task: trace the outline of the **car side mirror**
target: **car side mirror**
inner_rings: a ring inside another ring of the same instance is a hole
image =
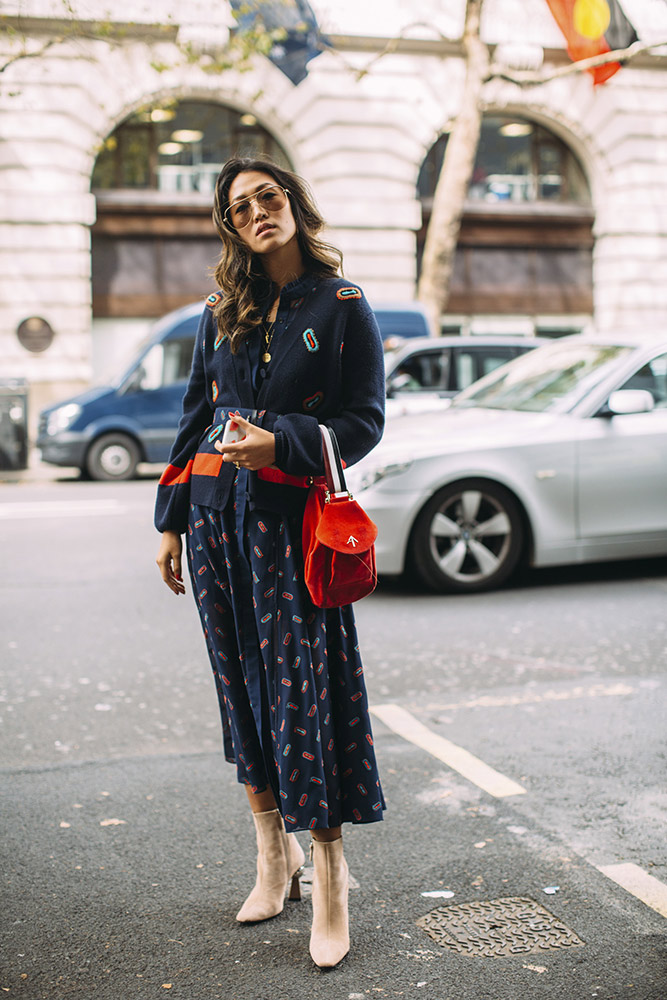
[[[392,398],[396,393],[407,389],[413,384],[413,380],[407,372],[399,372],[392,376],[388,379],[386,393],[389,398]]]
[[[641,389],[622,389],[611,393],[606,403],[596,415],[604,417],[612,417],[618,415],[625,415],[649,412],[655,408],[655,401],[653,396],[649,391]]]

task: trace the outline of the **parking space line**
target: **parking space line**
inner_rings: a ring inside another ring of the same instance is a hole
[[[504,797],[525,794],[527,789],[495,770],[465,749],[434,733],[415,718],[411,713],[399,706],[391,703],[382,705],[371,706],[369,710],[389,728],[403,738],[429,753],[482,789],[495,797]]]
[[[597,866],[599,871],[651,908],[663,916],[667,918],[667,885],[649,874],[633,863],[619,863],[609,865]]]
[[[449,711],[476,708],[491,708],[514,707],[587,698],[610,697],[623,697],[637,693],[638,688],[620,682],[612,684],[595,684],[587,686],[580,685],[564,690],[549,689],[541,693],[531,692],[521,692],[520,694],[503,696],[486,695],[460,702],[446,703],[421,703],[420,707],[429,711]]]

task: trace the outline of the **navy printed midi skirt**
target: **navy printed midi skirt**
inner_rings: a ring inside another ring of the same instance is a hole
[[[339,826],[342,822],[367,823],[381,820],[384,802],[375,759],[367,699],[352,606],[323,610],[313,606],[302,578],[301,520],[282,514],[248,509],[245,470],[240,471],[229,503],[223,512],[191,504],[187,545],[190,574],[213,669],[222,721],[225,758],[237,766],[238,780],[259,792],[271,787],[288,831]]]

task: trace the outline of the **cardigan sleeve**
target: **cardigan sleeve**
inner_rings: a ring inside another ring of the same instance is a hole
[[[347,302],[348,313],[341,353],[341,403],[337,413],[323,421],[333,429],[337,437],[343,461],[349,466],[357,462],[373,448],[381,438],[384,426],[385,386],[383,351],[380,332],[374,314],[364,297]],[[323,464],[319,423],[315,416],[294,413],[277,416],[272,428],[276,439],[276,465],[284,472],[295,475],[323,474]]]
[[[203,432],[212,422],[214,412],[207,398],[204,364],[204,342],[205,330],[210,311],[205,308],[201,317],[195,341],[191,371],[183,401],[183,409],[175,440],[170,453],[169,462],[159,482],[155,510],[155,525],[158,531],[172,530],[183,534],[187,526],[191,473],[197,446]]]

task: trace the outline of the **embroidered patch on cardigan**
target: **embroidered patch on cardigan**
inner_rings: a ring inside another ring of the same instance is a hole
[[[212,442],[219,436],[223,429],[224,425],[221,423],[212,429],[208,436],[208,441]]]
[[[222,295],[219,293],[213,293],[208,296],[206,300],[206,304],[209,308],[213,309],[222,298]]]
[[[319,342],[312,328],[309,328],[304,331],[302,335],[305,345],[309,352],[315,352],[319,350]]]
[[[319,391],[303,400],[303,406],[305,410],[310,412],[318,407],[322,402],[324,398],[324,392]]]
[[[362,299],[362,293],[359,288],[351,287],[344,287],[336,291],[336,295],[339,300],[352,299]]]
[[[219,391],[217,383],[214,379],[212,382],[212,398],[214,403],[216,402],[219,394]]]
[[[227,334],[219,333],[216,338],[214,345],[214,351],[217,351],[220,346],[227,338]]]

